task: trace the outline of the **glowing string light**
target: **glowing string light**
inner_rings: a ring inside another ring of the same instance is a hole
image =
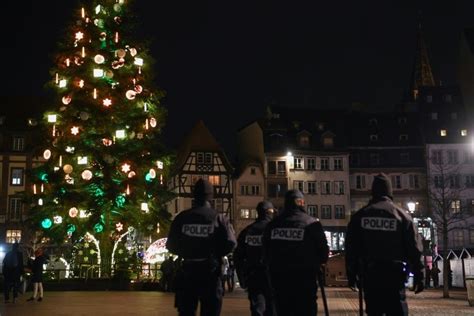
[[[84,6],[81,10],[81,16],[84,20],[85,16],[85,10]]]
[[[85,47],[82,47],[82,51],[81,54],[82,58],[85,58],[86,56]]]
[[[96,99],[97,99],[97,90],[98,89],[94,88],[93,93],[93,98]]]

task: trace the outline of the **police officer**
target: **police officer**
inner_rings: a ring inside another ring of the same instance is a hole
[[[172,223],[166,245],[169,251],[183,258],[181,270],[177,274],[175,304],[180,316],[195,315],[199,301],[201,305],[200,312],[202,316],[211,316],[220,315],[222,303],[221,262],[222,257],[231,252],[236,244],[234,232],[226,217],[212,208],[209,202],[213,197],[213,187],[208,181],[199,179],[194,186],[194,207],[178,214]]]
[[[405,210],[394,204],[392,200],[392,190],[389,178],[384,174],[378,174],[374,179],[372,186],[372,198],[368,205],[354,214],[348,226],[346,241],[346,267],[349,285],[353,289],[357,286],[362,288],[365,295],[366,311],[368,315],[408,315],[408,308],[405,298],[405,283],[407,275],[407,263],[409,270],[414,274],[415,294],[423,291],[423,273],[424,267],[421,261],[422,247],[417,231],[414,226],[412,219]]]
[[[303,194],[298,190],[290,190],[285,195],[285,204],[283,212],[266,226],[263,237],[264,257],[270,272],[270,281],[274,291],[277,314],[284,316],[296,315],[301,316],[317,314],[317,277],[322,265],[327,262],[329,249],[323,229],[319,220],[308,215],[305,211]]]
[[[234,259],[241,287],[248,289],[248,296],[250,303],[251,316],[274,316],[274,310],[266,266],[264,264],[263,260],[262,237],[264,230],[273,217],[274,212],[274,208],[271,202],[263,201],[257,205],[257,218],[255,222],[249,225],[239,234],[237,247],[234,252]]]

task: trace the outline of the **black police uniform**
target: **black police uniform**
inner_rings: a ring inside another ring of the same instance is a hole
[[[355,213],[352,217],[348,227],[346,239],[346,268],[350,286],[355,287],[357,281],[362,282],[362,287],[365,295],[366,309],[368,315],[408,315],[408,308],[405,298],[405,285],[407,273],[407,262],[409,270],[415,274],[415,293],[423,291],[423,265],[421,261],[422,247],[419,236],[407,211],[399,207],[392,202],[392,193],[390,181],[383,173],[374,178],[372,189],[372,199],[367,206]]]
[[[255,222],[249,225],[239,234],[237,247],[234,252],[234,260],[241,287],[247,288],[250,304],[251,316],[271,316],[275,314],[272,299],[271,290],[269,284],[267,269],[263,261],[263,254],[262,239],[264,230],[268,224],[272,219],[272,215],[266,211],[273,208],[272,202],[262,201],[257,206],[257,210],[258,216]]]
[[[183,258],[182,266],[176,277],[176,290],[175,303],[180,316],[195,315],[198,303],[202,304],[199,313],[203,316],[211,316],[220,315],[222,303],[221,262],[222,257],[232,251],[236,244],[235,236],[232,228],[225,216],[212,209],[208,201],[212,199],[213,187],[206,180],[199,180],[196,184],[194,190],[195,206],[178,214],[172,223],[166,246],[169,251]]]
[[[269,267],[271,284],[274,291],[275,304],[278,315],[289,316],[293,315],[298,316],[317,315],[317,276],[320,271],[320,265],[327,262],[329,249],[321,223],[316,219],[305,213],[304,208],[295,204],[295,198],[304,198],[299,190],[289,190],[285,196],[285,209],[281,214],[268,224],[265,230],[263,239],[264,257]]]

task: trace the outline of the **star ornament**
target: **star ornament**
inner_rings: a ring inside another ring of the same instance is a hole
[[[80,134],[79,133],[79,127],[75,126],[71,128],[71,134],[76,135]]]
[[[116,225],[116,229],[119,233],[120,232],[123,230],[123,224],[119,222],[119,223],[116,224],[115,227]]]
[[[103,105],[106,107],[108,107],[112,105],[112,100],[107,98],[103,100]]]
[[[128,164],[126,163],[121,166],[121,171],[125,173],[126,173],[130,172],[131,168],[132,167]]]
[[[77,32],[75,35],[75,39],[78,41],[83,39],[84,37],[84,33],[80,32]]]

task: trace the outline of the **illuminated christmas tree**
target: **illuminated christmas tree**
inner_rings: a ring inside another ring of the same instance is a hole
[[[80,241],[87,243],[86,248],[94,247],[93,255],[104,276],[116,262],[116,252],[131,235],[156,236],[161,226],[161,234],[166,233],[169,217],[164,206],[170,196],[163,185],[166,168],[169,164],[169,158],[159,138],[165,116],[165,111],[159,101],[164,92],[153,88],[152,61],[146,50],[145,44],[137,42],[129,0],[87,0],[79,7],[55,57],[55,67],[52,71],[51,85],[55,92],[55,109],[45,113],[42,125],[48,143],[41,151],[46,162],[32,171],[31,220],[44,235],[57,242],[67,242],[74,244]]]

